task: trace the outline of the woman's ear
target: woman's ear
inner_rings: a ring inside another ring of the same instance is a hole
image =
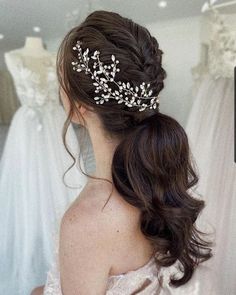
[[[87,110],[83,105],[76,102],[75,105],[76,103],[76,111],[75,109],[71,120],[76,124],[84,125],[84,122],[82,118],[81,117],[81,116],[85,117],[86,115]]]

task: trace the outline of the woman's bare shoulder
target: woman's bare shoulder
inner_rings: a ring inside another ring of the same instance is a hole
[[[103,230],[109,230],[114,231],[118,226],[121,230],[123,228],[129,231],[130,230],[129,226],[137,227],[138,218],[140,213],[138,209],[127,202],[124,199],[117,191],[113,185],[113,192],[112,190],[112,186],[101,181],[94,181],[85,186],[78,197],[71,205],[64,214],[63,218],[69,218],[70,220],[79,221],[80,218],[87,218],[93,220],[93,222],[99,221],[106,228]]]
[[[103,294],[106,286],[106,282],[108,274],[111,268],[111,264],[110,257],[112,257],[112,227],[108,220],[108,213],[100,211],[100,202],[95,203],[95,198],[88,199],[90,195],[88,189],[86,196],[81,195],[80,198],[69,207],[62,218],[60,232],[60,252],[59,250],[60,268],[63,288],[70,294],[72,288],[85,291],[83,294],[92,294],[92,290],[98,290],[99,294]],[[82,191],[84,195],[86,190]],[[109,243],[107,242],[109,238]]]
[[[67,210],[63,216],[61,223],[60,232],[61,244],[67,250],[67,243],[71,244],[73,239],[73,244],[78,244],[82,248],[86,249],[92,253],[87,255],[94,255],[94,251],[96,251],[96,255],[103,257],[103,264],[110,269],[115,258],[117,250],[117,245],[125,244],[120,240],[123,239],[127,240],[127,237],[130,233],[127,214],[119,201],[116,196],[112,195],[109,201],[102,211],[102,209],[111,191],[106,187],[93,184],[85,188],[77,199]],[[93,245],[96,245],[96,249],[93,249]]]
[[[98,183],[93,183],[87,187],[86,186],[77,199],[66,212],[63,218],[64,229],[68,229],[64,231],[72,231],[78,233],[73,235],[78,237],[78,243],[80,243],[79,237],[83,234],[88,238],[92,237],[91,243],[99,245],[101,252],[96,254],[102,256],[105,262],[108,258],[106,266],[109,264],[110,273],[117,273],[124,272],[132,266],[135,259],[140,258],[133,251],[134,248],[138,249],[141,254],[140,260],[141,262],[137,264],[143,264],[143,260],[150,256],[150,247],[149,243],[142,235],[139,223],[140,213],[139,209],[129,204],[114,188],[110,198],[105,207],[103,207],[110,195],[112,187],[107,185],[102,185]],[[128,256],[127,265],[123,258]],[[136,263],[133,267],[136,268]]]

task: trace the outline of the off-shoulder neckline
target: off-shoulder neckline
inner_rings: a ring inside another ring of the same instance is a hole
[[[155,262],[155,255],[151,255],[153,256],[142,266],[134,270],[131,270],[121,274],[116,275],[112,275],[108,276],[108,279],[112,278],[116,278],[123,277],[132,273],[132,274],[135,273],[142,271],[147,268],[153,263]]]

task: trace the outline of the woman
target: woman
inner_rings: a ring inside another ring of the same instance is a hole
[[[156,294],[162,285],[158,274],[161,266],[170,266],[179,263],[178,268],[182,270],[181,277],[171,277],[170,285],[180,288],[190,280],[197,265],[211,257],[210,243],[201,239],[201,232],[197,230],[195,222],[204,205],[204,201],[193,197],[189,190],[199,181],[191,163],[188,141],[185,131],[175,119],[159,112],[159,92],[163,89],[166,73],[162,66],[162,52],[156,39],[149,33],[147,29],[116,13],[105,11],[95,11],[88,16],[83,23],[71,30],[64,38],[58,52],[58,76],[61,87],[61,98],[69,117],[65,123],[64,138],[67,124],[72,121],[85,127],[88,131],[92,142],[96,164],[96,170],[79,196],[63,216],[60,229],[59,258],[60,268],[57,273],[57,277],[50,275],[45,288],[41,287],[33,290],[32,294],[61,294],[65,295],[80,294]],[[151,268],[152,275],[148,279],[144,276]]]

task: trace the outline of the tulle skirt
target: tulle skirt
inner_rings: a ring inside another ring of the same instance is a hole
[[[0,295],[29,295],[34,287],[45,284],[47,273],[53,260],[53,236],[58,230],[61,217],[73,200],[77,197],[87,181],[87,177],[80,171],[78,162],[65,176],[65,182],[69,187],[63,183],[63,174],[73,162],[63,145],[62,136],[62,130],[66,115],[62,106],[58,105],[52,109],[46,108],[40,112],[26,106],[21,106],[16,112],[10,125],[0,164]],[[70,150],[77,160],[80,149],[78,141],[72,125],[70,125],[67,133],[66,140]],[[79,163],[85,172],[82,156]]]
[[[194,101],[185,130],[188,136],[191,149],[197,165],[200,178],[197,189],[206,203],[206,207],[203,211],[198,224],[203,231],[212,232],[211,238],[215,241],[213,256],[208,264],[215,272],[217,278],[216,285],[217,292],[213,295],[230,294],[235,294],[236,290],[236,282],[235,278],[236,272],[236,230],[235,226],[236,222],[236,164],[234,161],[234,83],[233,78],[221,78],[215,79],[208,74],[205,74],[198,88],[195,92]],[[202,285],[207,284],[207,275]]]

